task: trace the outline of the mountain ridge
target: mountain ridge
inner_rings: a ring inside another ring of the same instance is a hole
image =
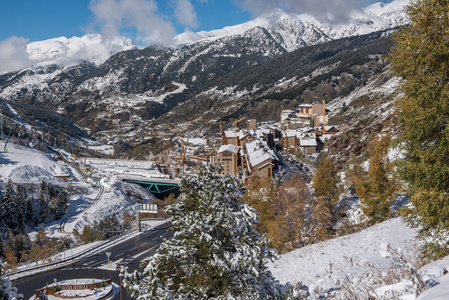
[[[389,27],[386,31],[309,45],[303,41],[303,46],[293,51],[288,51],[285,46],[287,39],[293,36],[285,36],[268,28],[256,26],[239,35],[229,35],[212,40],[208,39],[169,48],[156,46],[144,48],[135,48],[117,53],[98,65],[88,61],[70,67],[49,63],[0,76],[0,97],[24,107],[31,106],[56,112],[95,137],[109,139],[112,133],[119,139],[131,140],[135,131],[154,119],[171,124],[188,120],[182,114],[188,111],[198,120],[234,116],[239,107],[249,110],[252,105],[259,105],[268,99],[291,102],[289,105],[322,97],[316,90],[324,87],[326,97],[336,97],[366,83],[368,77],[382,69],[385,64],[380,57],[388,51],[390,42],[381,39],[392,31]],[[317,29],[309,32],[316,41],[330,39]],[[58,48],[46,47],[55,51],[46,53],[47,57],[59,57]],[[395,0],[393,7],[399,8],[407,0]],[[363,49],[371,40],[376,41],[368,52]],[[377,4],[372,10],[384,11],[385,5]],[[71,39],[61,39],[55,42],[59,46]],[[270,117],[280,109],[279,105],[270,111]],[[298,23],[298,32],[308,31]],[[72,46],[80,45],[82,41],[76,39]],[[305,74],[303,67],[308,70],[315,75]],[[285,21],[281,26],[288,28],[289,22]],[[330,69],[322,73],[315,68]],[[338,62],[338,57],[342,57],[344,63]],[[333,86],[327,86],[323,79]],[[297,42],[291,39],[291,45]],[[199,111],[205,115],[198,116]]]
[[[404,8],[411,1],[407,0],[396,0],[387,4],[380,2],[375,3],[363,9],[355,10],[350,13],[350,18],[344,23],[336,24],[327,24],[308,13],[304,13],[299,15],[287,13],[280,9],[274,9],[253,20],[240,24],[209,31],[202,31],[194,33],[190,31],[180,34],[174,38],[177,45],[188,44],[208,40],[214,40],[226,37],[244,34],[246,31],[255,27],[262,27],[273,33],[277,33],[278,41],[290,52],[302,46],[315,44],[321,42],[388,29],[405,24],[407,20]],[[322,37],[319,39],[313,38],[317,34]]]

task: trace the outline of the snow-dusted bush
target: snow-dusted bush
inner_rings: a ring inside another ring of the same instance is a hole
[[[177,203],[169,207],[167,211],[172,217],[172,229],[175,233],[173,238],[165,241],[154,256],[144,259],[141,263],[144,272],[125,273],[125,287],[138,299],[284,299],[289,286],[280,285],[274,278],[266,266],[267,260],[277,258],[275,250],[260,246],[261,236],[254,228],[257,216],[257,212],[241,200],[244,190],[235,178],[229,175],[222,176],[214,166],[200,170],[199,175],[183,180],[181,187],[183,195]]]

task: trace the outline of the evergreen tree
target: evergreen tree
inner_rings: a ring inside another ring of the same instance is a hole
[[[7,209],[6,204],[4,200],[3,194],[0,191],[0,227],[6,228],[7,226]],[[2,239],[6,238],[6,232],[2,231],[0,231],[0,236]]]
[[[5,194],[3,201],[6,210],[5,214],[6,222],[6,227],[11,228],[15,233],[19,233],[24,224],[19,224],[19,211],[17,202],[15,197],[15,193],[13,184],[10,180],[7,182]]]
[[[339,200],[341,190],[340,185],[341,181],[336,166],[331,158],[323,158],[319,163],[319,165],[314,174],[312,186],[314,190],[315,202],[313,213],[314,218],[317,224],[316,233],[319,239],[323,239],[335,233],[334,227],[338,221],[339,215],[337,208],[337,203]]]
[[[120,222],[118,218],[114,212],[112,215],[108,216],[101,220],[100,221],[96,230],[96,234],[95,239],[98,239],[98,235],[97,235],[99,232],[102,239],[107,239],[113,237],[113,236],[118,234],[118,233],[121,229]]]
[[[393,172],[392,164],[389,162],[387,154],[391,139],[390,135],[386,135],[378,139],[374,140],[369,151],[370,162],[369,169],[367,174],[362,175],[363,178],[353,177],[355,188],[362,205],[362,210],[367,217],[372,225],[383,221],[387,219],[391,216],[391,204],[397,196],[398,188]]]
[[[144,272],[125,273],[125,285],[135,298],[142,299],[283,299],[287,289],[276,282],[266,265],[266,259],[275,257],[275,251],[260,246],[260,235],[254,228],[257,215],[256,211],[242,201],[244,189],[239,186],[237,179],[229,175],[221,176],[215,166],[201,169],[198,175],[183,180],[181,190],[184,196],[175,204],[166,210],[172,217],[172,229],[175,233],[174,237],[161,244],[157,254],[140,262]]]
[[[15,299],[21,300],[23,299],[23,295],[22,294],[18,294],[18,292],[17,288],[13,287],[11,282],[9,278],[6,276],[4,272],[6,265],[4,262],[0,261],[0,300],[4,300]]]
[[[449,42],[447,38],[449,34],[449,7],[447,1],[431,0],[421,0],[412,2],[407,10],[410,26],[404,28],[394,35],[395,45],[392,50],[391,57],[393,70],[404,79],[401,85],[404,96],[398,101],[397,106],[402,130],[399,139],[400,144],[407,153],[401,164],[401,173],[403,177],[409,184],[412,207],[407,213],[405,219],[413,226],[418,228],[420,235],[426,242],[424,249],[427,255],[439,257],[449,254],[449,193],[449,86],[448,82],[449,74]]]

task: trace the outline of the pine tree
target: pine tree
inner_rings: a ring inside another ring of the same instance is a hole
[[[24,224],[19,224],[19,212],[18,205],[16,201],[14,188],[13,183],[9,180],[7,183],[6,187],[5,194],[3,201],[6,209],[5,215],[6,219],[6,227],[11,228],[14,232],[15,233],[19,233],[21,228]]]
[[[313,213],[314,218],[317,224],[316,233],[319,239],[323,239],[335,233],[334,227],[339,219],[339,213],[337,209],[337,203],[339,200],[341,190],[340,185],[341,181],[336,167],[331,158],[325,158],[319,161],[319,165],[314,174],[312,186],[314,190],[315,202]]]
[[[6,300],[15,299],[20,300],[24,299],[22,294],[18,294],[18,292],[17,288],[13,287],[11,282],[9,278],[6,276],[4,272],[6,265],[4,262],[0,261],[0,300]]]
[[[177,203],[167,209],[167,213],[172,216],[172,229],[175,233],[174,237],[161,244],[157,254],[140,262],[144,272],[125,273],[125,285],[135,298],[142,299],[283,299],[287,289],[274,280],[266,265],[266,259],[275,257],[275,251],[260,246],[260,235],[254,228],[257,215],[256,211],[242,201],[244,189],[240,187],[236,179],[229,175],[221,176],[217,168],[212,166],[201,170],[198,175],[184,179],[181,188],[183,196]]]
[[[387,219],[391,216],[391,205],[397,196],[398,188],[393,172],[392,164],[389,162],[387,154],[391,139],[391,135],[386,135],[374,140],[369,151],[370,163],[368,173],[361,178],[354,176],[353,180],[355,185],[355,189],[358,195],[362,205],[362,210],[369,219],[370,224],[375,224],[383,221]]]
[[[426,241],[424,249],[426,254],[437,257],[449,254],[449,198],[449,92],[449,43],[447,38],[449,34],[449,7],[447,1],[431,0],[420,0],[412,2],[407,11],[410,22],[410,26],[404,28],[394,35],[395,45],[392,50],[391,57],[393,70],[404,79],[401,86],[404,95],[397,104],[401,126],[399,141],[406,153],[400,168],[404,179],[409,183],[409,193],[411,197],[412,208],[408,210],[405,219],[413,226],[418,228],[420,236]]]

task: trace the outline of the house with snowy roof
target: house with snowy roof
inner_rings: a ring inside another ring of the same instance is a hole
[[[235,145],[237,140],[237,145],[235,146],[241,146],[245,141],[251,137],[249,133],[249,132],[241,130],[237,132],[229,130],[225,130],[223,136],[223,143],[224,145],[233,144]]]
[[[237,147],[233,144],[229,144],[227,145],[222,145],[217,151],[216,155],[212,157],[212,163],[219,165],[222,165],[223,169],[221,173],[222,175],[226,174],[237,175],[236,165],[236,161],[238,152],[238,147]]]
[[[311,118],[311,116],[315,114],[318,115],[323,115],[324,105],[320,103],[316,103],[318,104],[300,104],[296,110],[295,112],[298,119],[302,120],[306,120]]]
[[[266,178],[271,179],[273,175],[273,169],[277,168],[278,164],[278,160],[276,156],[272,150],[268,147],[267,143],[261,140],[257,139],[250,142],[245,143],[243,147],[242,160],[242,165],[243,177],[245,180],[251,177]]]
[[[256,129],[257,125],[257,123],[255,119],[251,119],[247,121],[247,129],[250,130]]]
[[[303,128],[295,130],[287,130],[283,132],[282,144],[284,150],[292,154],[296,154],[299,150],[305,155],[309,153],[317,153],[318,147],[317,137],[315,133],[315,129],[310,127],[305,127],[307,128]]]
[[[307,134],[299,137],[299,148],[304,155],[317,153],[317,140],[315,134]]]
[[[296,118],[296,116],[295,111],[291,110],[285,110],[281,112],[281,116],[280,121],[282,122],[288,119],[295,118]]]
[[[282,141],[282,145],[284,150],[294,154],[299,146],[299,137],[304,134],[303,133],[302,131],[298,130],[286,130],[283,132]]]

